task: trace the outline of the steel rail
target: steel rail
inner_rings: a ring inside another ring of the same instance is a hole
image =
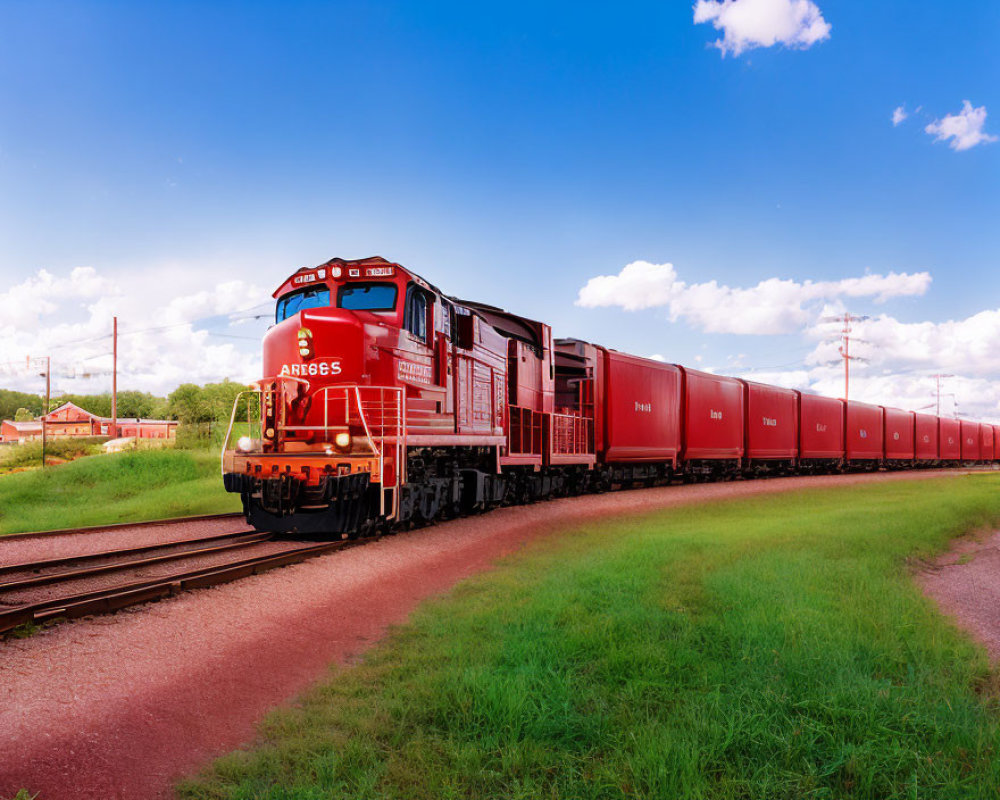
[[[3,541],[45,537],[49,536],[83,534],[104,531],[111,531],[128,528],[141,527],[168,526],[190,522],[209,521],[219,519],[230,519],[244,516],[243,512],[229,512],[225,513],[197,515],[141,521],[116,523],[41,531],[35,531],[23,532],[0,535],[0,547]]]
[[[173,541],[156,545],[57,558],[52,560],[9,565],[0,568],[0,575],[21,572],[35,572],[77,564],[77,568],[0,581],[0,593],[35,586],[40,586],[142,567],[221,552],[267,541],[273,539],[273,534],[267,533],[248,532],[227,534],[199,539]],[[90,566],[82,566],[85,562],[117,557],[121,558],[186,546],[193,545],[189,548],[147,557]]]
[[[113,611],[132,605],[169,596],[186,590],[209,587],[298,562],[327,553],[365,543],[378,537],[369,537],[364,539],[348,540],[308,545],[281,553],[252,557],[225,564],[180,572],[173,575],[147,579],[98,590],[25,604],[0,612],[0,634],[27,623],[40,622],[59,617],[71,618]]]

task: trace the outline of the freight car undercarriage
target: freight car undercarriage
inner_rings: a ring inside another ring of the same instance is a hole
[[[226,490],[240,493],[247,520],[255,529],[325,538],[350,538],[429,524],[436,521],[483,513],[500,506],[523,505],[544,500],[623,489],[804,474],[825,474],[936,466],[931,462],[920,464],[881,463],[872,460],[847,463],[834,459],[800,462],[779,461],[752,463],[745,460],[695,461],[676,469],[672,463],[614,464],[595,467],[568,466],[539,469],[520,466],[503,468],[500,473],[495,473],[496,451],[486,448],[411,448],[408,453],[406,483],[401,487],[397,513],[392,520],[380,514],[380,508],[393,508],[391,501],[380,504],[381,485],[371,482],[367,473],[323,476],[318,486],[309,486],[289,474],[259,479],[248,475],[225,475]]]

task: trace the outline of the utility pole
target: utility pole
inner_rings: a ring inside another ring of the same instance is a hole
[[[117,316],[113,316],[113,359],[112,382],[112,428],[110,432],[112,439],[117,438],[117,333],[118,329],[117,322]]]
[[[842,343],[838,349],[844,362],[844,379],[845,383],[844,394],[844,399],[846,403],[849,398],[849,369],[850,361],[855,360],[864,360],[857,356],[850,355],[851,323],[868,320],[869,316],[856,316],[846,312],[842,315],[823,318],[823,321],[838,322],[842,322],[843,326],[841,332]]]
[[[36,360],[45,362],[45,372],[43,373],[46,381],[45,401],[41,418],[42,444],[41,453],[41,467],[46,467],[46,455],[45,455],[47,440],[46,424],[45,417],[49,411],[50,405],[50,387],[51,359],[50,355],[45,357],[40,357]]]
[[[955,377],[951,374],[936,374],[930,377],[936,378],[936,416],[940,417],[941,380],[943,378]]]

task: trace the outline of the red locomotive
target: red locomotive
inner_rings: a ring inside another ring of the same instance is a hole
[[[1000,438],[992,426],[811,395],[632,356],[575,339],[553,339],[550,326],[487,305],[454,299],[398,264],[376,257],[353,261],[338,259],[297,271],[276,290],[276,322],[263,341],[263,379],[237,400],[223,455],[225,489],[240,493],[248,521],[258,529],[351,537],[375,528],[481,511],[499,505],[641,483],[852,469],[896,468],[1000,461]],[[244,413],[248,429],[232,450],[228,445]]]

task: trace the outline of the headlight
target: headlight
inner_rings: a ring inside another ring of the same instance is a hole
[[[237,445],[237,450],[241,452],[249,452],[253,447],[253,441],[249,436],[243,436],[239,438]]]
[[[302,327],[297,334],[297,344],[300,357],[307,360],[312,358],[314,354],[312,335],[311,329]]]
[[[335,435],[334,442],[337,447],[344,450],[349,448],[351,444],[351,435],[347,432],[339,432]]]

